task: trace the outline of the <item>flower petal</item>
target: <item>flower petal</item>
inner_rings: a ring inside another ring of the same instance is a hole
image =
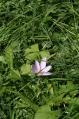
[[[49,72],[45,72],[41,75],[44,76],[48,76],[53,74]]]
[[[51,66],[48,66],[41,71],[43,72],[48,72],[51,68]]]
[[[38,69],[37,69],[36,65],[33,64],[31,67],[32,67],[32,71],[35,73],[38,73]]]
[[[35,64],[36,68],[37,66],[38,73],[40,70],[40,65],[38,61],[36,59]]]
[[[41,62],[40,65],[41,70],[45,68],[46,66],[46,57],[44,57]]]

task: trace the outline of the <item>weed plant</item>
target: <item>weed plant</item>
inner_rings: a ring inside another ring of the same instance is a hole
[[[0,119],[79,119],[79,1],[77,0],[0,0]],[[47,64],[52,66],[51,70],[52,76],[37,76],[33,73],[31,69],[31,65],[34,64],[35,60],[42,61],[40,60],[45,57],[47,58]]]

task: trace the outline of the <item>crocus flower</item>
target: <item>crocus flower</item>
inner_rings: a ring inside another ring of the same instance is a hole
[[[32,65],[32,71],[38,75],[36,76],[45,76],[53,74],[49,72],[48,72],[51,68],[51,66],[46,66],[46,57],[44,57],[40,63],[36,60],[35,59],[35,64]]]

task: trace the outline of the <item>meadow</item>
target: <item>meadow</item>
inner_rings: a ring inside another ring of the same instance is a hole
[[[79,0],[0,0],[0,119],[79,119]],[[46,66],[49,66],[50,71],[47,70]],[[50,72],[50,75],[43,75],[47,73]]]

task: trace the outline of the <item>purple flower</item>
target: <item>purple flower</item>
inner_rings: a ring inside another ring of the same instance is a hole
[[[35,64],[32,65],[32,71],[38,75],[36,76],[45,76],[53,74],[49,72],[48,72],[51,68],[51,66],[46,66],[46,57],[44,57],[40,63],[36,60],[35,59]]]

